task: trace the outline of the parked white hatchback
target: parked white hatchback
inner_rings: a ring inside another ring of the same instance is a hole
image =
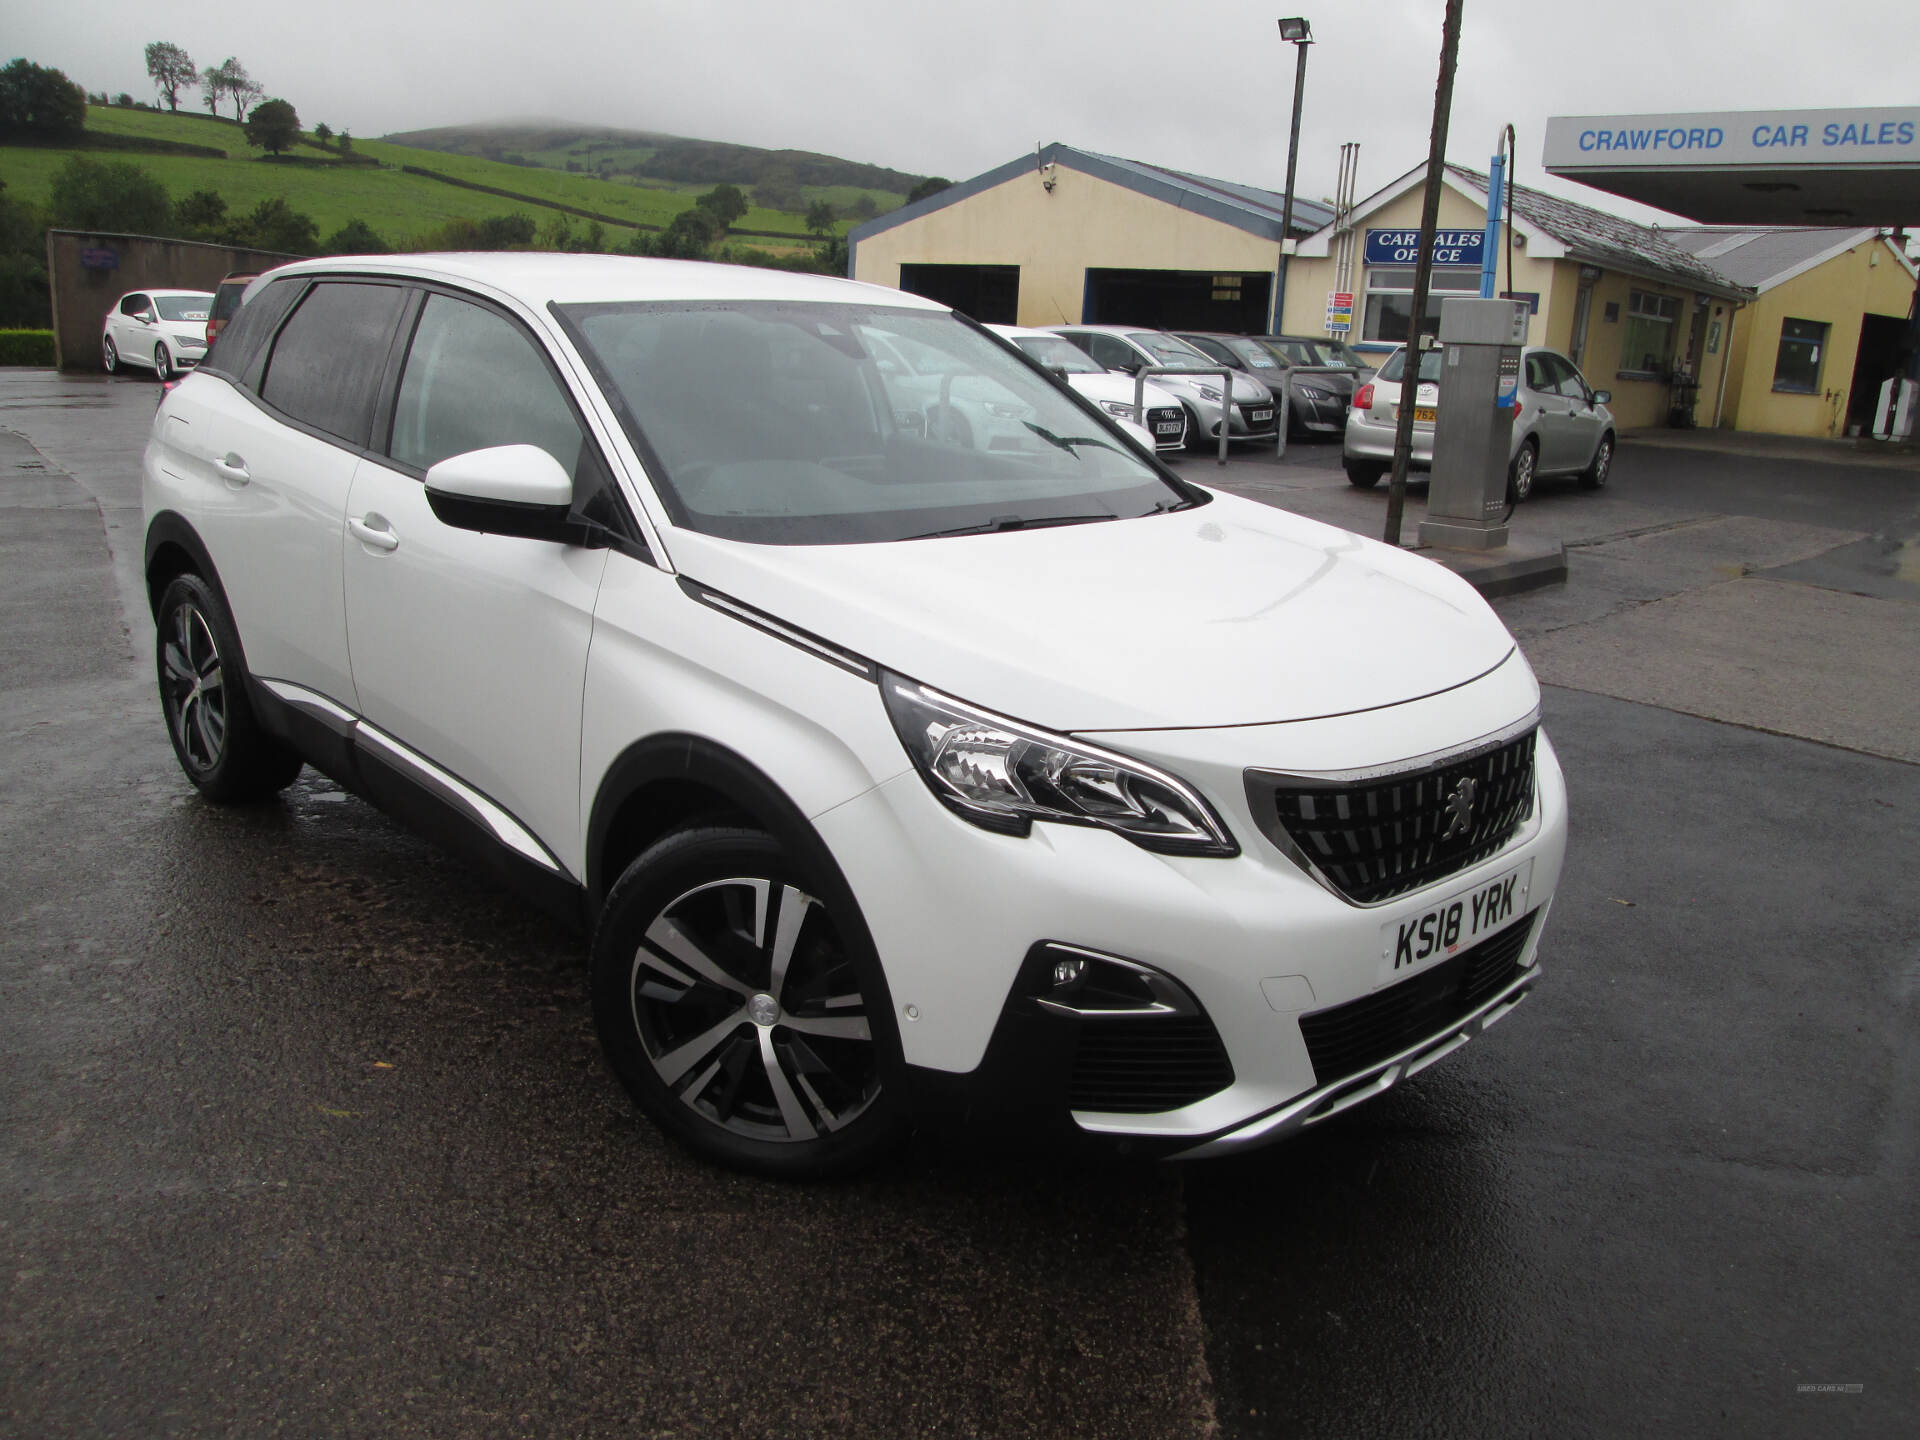
[[[1080,393],[1115,418],[1136,422],[1152,436],[1157,453],[1179,452],[1186,444],[1187,416],[1176,394],[1150,382],[1142,382],[1104,368],[1072,342],[1051,331],[1013,326],[990,324],[984,327],[1009,341],[1048,370],[1060,375],[1075,392]],[[1139,390],[1140,414],[1135,412],[1136,386]]]
[[[111,374],[128,365],[152,369],[163,382],[179,371],[195,367],[207,350],[206,328],[214,296],[210,291],[155,289],[127,293],[107,312],[102,331],[102,367]]]
[[[145,459],[146,558],[162,709],[185,774],[212,801],[265,800],[311,763],[592,929],[592,1007],[611,1069],[661,1127],[714,1160],[784,1176],[831,1174],[866,1162],[910,1121],[973,1114],[1178,1156],[1222,1153],[1312,1125],[1416,1072],[1507,1014],[1527,996],[1566,841],[1566,799],[1529,666],[1478,594],[1443,568],[1348,533],[1181,481],[1134,447],[1117,421],[951,311],[894,290],[739,267],[587,255],[336,258],[293,264],[256,281],[204,366],[163,399]],[[905,342],[1018,399],[1031,447],[964,448],[930,429],[873,358]]]

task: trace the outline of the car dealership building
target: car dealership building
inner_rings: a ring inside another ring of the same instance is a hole
[[[1552,121],[1547,170],[1633,199],[1744,228],[1726,234],[1644,225],[1522,185],[1511,186],[1513,224],[1498,246],[1496,291],[1529,301],[1529,342],[1567,353],[1595,385],[1610,389],[1623,429],[1670,423],[1836,435],[1859,410],[1859,398],[1901,363],[1915,276],[1899,245],[1880,236],[1920,182],[1920,144],[1907,144],[1920,110],[1777,115],[1765,121],[1747,116]],[[1339,334],[1362,350],[1384,355],[1408,334],[1426,166],[1415,167],[1337,216],[1327,204],[1295,200],[1282,292],[1282,194],[1056,144],[859,226],[849,235],[851,276],[942,300],[983,321],[1026,324],[1107,323],[1262,334],[1272,327],[1276,293],[1285,334]],[[1427,323],[1434,326],[1445,295],[1480,293],[1488,181],[1482,173],[1450,164],[1443,175]],[[1849,174],[1827,134],[1869,154]],[[1736,131],[1744,158],[1726,159]]]

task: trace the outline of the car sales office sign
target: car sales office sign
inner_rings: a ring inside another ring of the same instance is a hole
[[[1418,263],[1421,231],[1415,229],[1368,229],[1365,233],[1365,263],[1369,265],[1412,266]],[[1437,266],[1481,268],[1485,236],[1483,229],[1470,230],[1436,230],[1434,239],[1433,264]]]

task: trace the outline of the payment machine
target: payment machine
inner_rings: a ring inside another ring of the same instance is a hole
[[[1508,539],[1506,489],[1512,429],[1518,406],[1522,351],[1527,333],[1530,306],[1524,301],[1447,296],[1442,302],[1439,335],[1441,358],[1438,404],[1427,515],[1418,529],[1421,543],[1464,549],[1489,549],[1504,545]]]

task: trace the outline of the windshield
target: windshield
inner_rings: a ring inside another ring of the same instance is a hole
[[[1340,357],[1337,363],[1344,364],[1359,370],[1368,370],[1372,368],[1372,362],[1369,358],[1349,345],[1338,341],[1328,341],[1328,348]]]
[[[1436,348],[1422,352],[1418,370],[1418,381],[1426,383],[1438,383],[1441,371],[1441,351]],[[1403,348],[1392,353],[1379,370],[1375,380],[1386,382],[1397,382],[1402,379],[1406,352]]]
[[[1277,369],[1281,367],[1267,347],[1252,339],[1241,337],[1230,337],[1217,342],[1223,345],[1249,367],[1255,369]]]
[[[163,295],[154,297],[160,318],[166,321],[205,321],[208,316],[212,294],[202,295]]]
[[[761,302],[557,305],[679,525],[726,538],[766,544],[836,544],[902,540],[948,533],[1136,517],[1204,502],[1205,496],[1166,477],[1128,442],[1045,377],[952,314],[851,305]]]
[[[1059,337],[1032,337],[1022,336],[1014,339],[1013,343],[1045,368],[1065,370],[1068,374],[1106,374],[1106,370],[1070,341]]]
[[[1344,347],[1337,342],[1311,339],[1275,338],[1265,342],[1292,364],[1320,367],[1364,366],[1361,362],[1342,353]]]
[[[1220,362],[1173,336],[1155,332],[1137,332],[1128,334],[1127,338],[1149,352],[1159,366],[1177,369],[1192,369],[1197,368],[1218,369]]]

